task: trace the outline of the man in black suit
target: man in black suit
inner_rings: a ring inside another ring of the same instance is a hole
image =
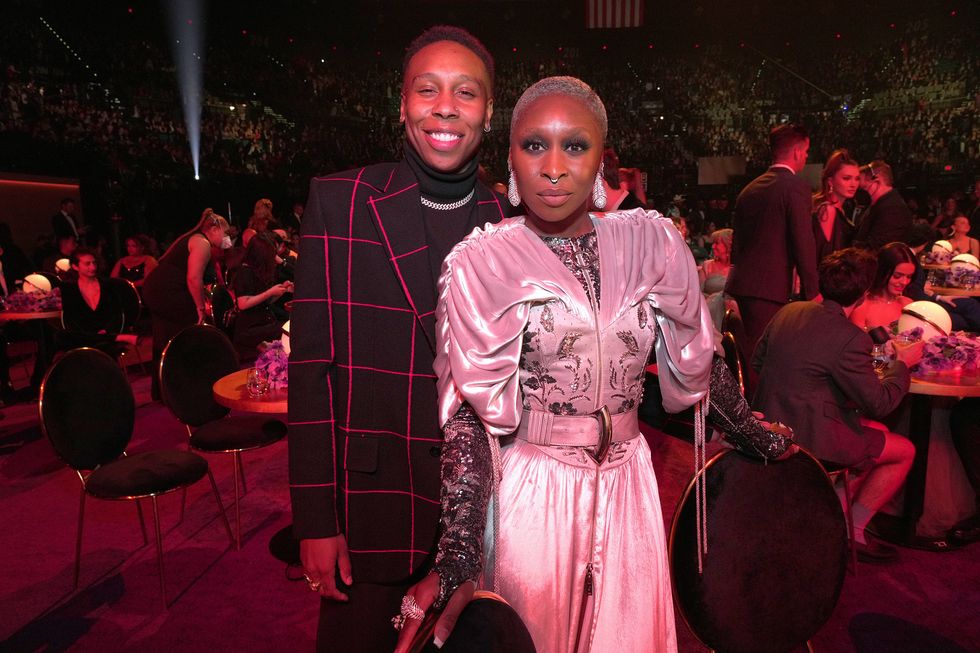
[[[868,248],[876,251],[886,244],[893,242],[906,242],[913,223],[913,215],[906,202],[894,187],[894,178],[892,168],[884,161],[876,160],[861,167],[860,172],[860,187],[870,195],[870,204],[861,217],[853,241],[855,246]]]
[[[70,198],[63,198],[60,204],[60,211],[52,217],[52,227],[56,240],[68,236],[74,236],[77,241],[85,232],[85,227],[81,225],[79,218],[75,215],[76,205],[74,199]]]
[[[739,307],[746,336],[744,346],[746,356],[750,358],[761,335],[772,316],[790,300],[794,286],[794,271],[799,275],[801,295],[808,300],[817,295],[816,247],[812,227],[810,187],[798,174],[806,164],[810,142],[806,128],[791,124],[781,124],[770,132],[770,147],[773,163],[767,171],[755,179],[741,192],[736,201],[733,224],[732,266],[725,291],[734,297]]]
[[[477,149],[492,120],[494,67],[491,56],[477,39],[460,28],[438,26],[423,33],[406,49],[400,115],[406,129],[405,157],[398,163],[379,164],[313,179],[303,219],[292,316],[289,397],[289,461],[294,533],[301,541],[301,557],[310,587],[322,595],[318,650],[392,652],[398,636],[390,623],[407,589],[431,571],[440,517],[440,455],[442,434],[438,424],[436,378],[434,374],[436,284],[444,257],[472,228],[504,218],[500,198],[477,180]],[[472,584],[464,583],[445,610],[458,612],[472,593]],[[445,634],[447,622],[439,621],[435,632]]]
[[[794,429],[796,440],[819,459],[860,470],[858,491],[854,494],[852,513],[859,556],[866,561],[882,561],[896,556],[893,548],[866,539],[864,530],[873,515],[901,489],[914,458],[915,448],[908,439],[862,420],[862,416],[880,419],[896,409],[910,387],[910,374],[906,365],[915,363],[922,345],[902,351],[903,360],[890,363],[880,381],[872,366],[871,337],[847,318],[863,297],[873,278],[877,259],[865,250],[850,248],[828,255],[819,266],[819,287],[824,302],[796,302],[783,307],[773,318],[758,345],[751,365],[759,372],[759,383],[752,407],[763,412],[768,419],[786,423]]]

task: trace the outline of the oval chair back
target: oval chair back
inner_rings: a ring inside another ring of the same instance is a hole
[[[60,458],[69,466],[76,470],[90,470],[120,457],[129,443],[133,431],[135,416],[135,400],[124,373],[113,359],[103,352],[92,348],[79,348],[68,352],[55,361],[48,371],[42,383],[38,405],[42,430]]]
[[[721,342],[724,353],[724,360],[730,371],[737,382],[741,393],[744,397],[745,391],[742,362],[737,349],[737,345],[734,337],[731,332],[726,331],[722,333],[722,338]]]
[[[803,645],[827,622],[839,598],[848,560],[847,530],[840,502],[826,473],[817,461],[804,450],[783,461],[764,463],[729,449],[714,456],[700,473],[706,475],[708,552],[703,556],[703,574],[698,571],[695,478],[690,482],[677,509],[670,532],[669,557],[674,595],[683,617],[696,637],[709,648],[727,653],[787,652]]]
[[[163,353],[160,365],[160,387],[163,401],[180,421],[192,427],[196,427],[226,416],[230,411],[213,400],[212,387],[215,381],[238,369],[238,356],[232,343],[226,335],[215,327],[206,325],[193,325],[183,330],[170,340]]]
[[[127,279],[117,278],[109,278],[107,282],[110,289],[117,297],[122,308],[124,317],[124,328],[128,331],[133,330],[138,322],[142,311],[142,303],[139,292],[133,283]]]

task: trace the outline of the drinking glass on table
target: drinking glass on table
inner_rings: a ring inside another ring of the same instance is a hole
[[[248,370],[246,385],[246,389],[249,395],[253,398],[258,398],[265,394],[269,389],[269,380],[267,372],[263,369],[254,367]]]
[[[885,350],[884,344],[874,344],[871,352],[873,368],[880,380],[884,375],[884,371],[888,364],[890,359]]]

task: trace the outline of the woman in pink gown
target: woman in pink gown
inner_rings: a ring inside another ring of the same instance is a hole
[[[476,230],[453,250],[444,262],[437,313],[437,372],[445,442],[442,453],[442,532],[434,573],[411,589],[405,600],[425,609],[447,605],[470,580],[494,589],[519,613],[541,653],[676,651],[677,647],[663,518],[650,450],[636,421],[647,363],[655,350],[665,409],[675,413],[701,400],[713,375],[713,334],[691,253],[669,218],[642,209],[591,216],[589,205],[603,206],[599,168],[606,131],[606,114],[600,98],[581,80],[557,76],[531,85],[515,106],[511,124],[509,200],[516,206],[523,203],[527,215]],[[447,630],[436,624],[436,641],[444,640]]]

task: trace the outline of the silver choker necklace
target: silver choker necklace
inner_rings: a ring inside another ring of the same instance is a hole
[[[463,198],[451,203],[439,203],[429,200],[424,197],[420,196],[420,200],[423,206],[436,210],[447,211],[454,210],[463,206],[469,202],[473,197],[475,193],[475,187]]]

